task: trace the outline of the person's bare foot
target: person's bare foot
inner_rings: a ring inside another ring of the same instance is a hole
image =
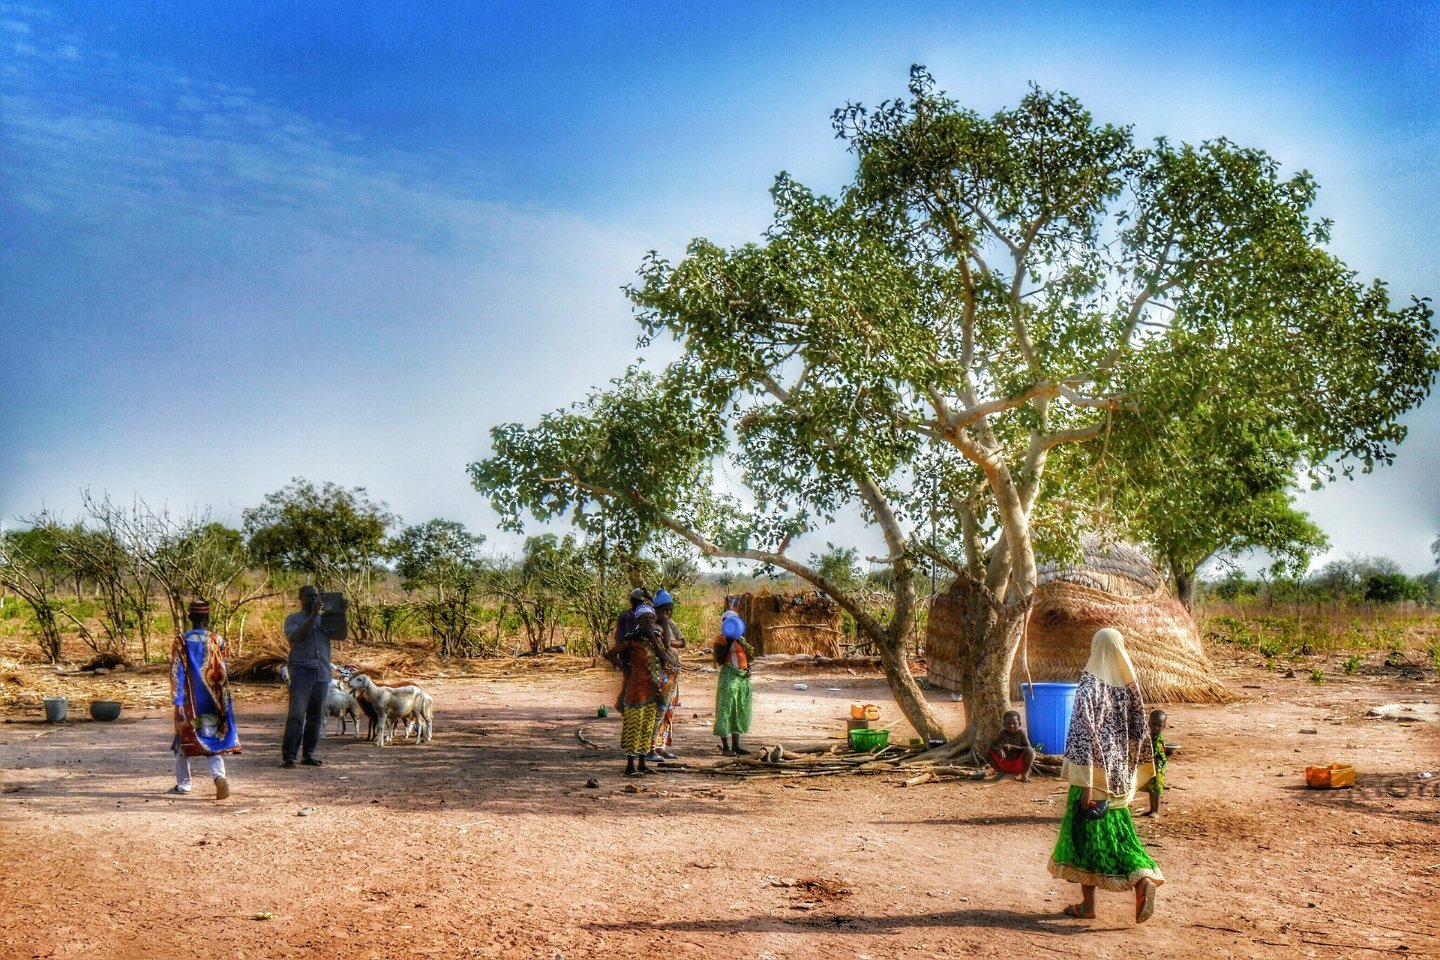
[[[1066,915],[1080,919],[1096,919],[1096,914],[1093,909],[1087,911],[1082,904],[1072,904],[1064,907],[1062,912]]]
[[[1018,782],[1026,783],[1032,782],[1030,776],[1026,775],[1022,775],[1017,778]]]
[[[1156,894],[1158,889],[1156,884],[1151,880],[1145,879],[1136,884],[1136,923],[1142,923],[1149,919],[1153,914],[1155,907]]]

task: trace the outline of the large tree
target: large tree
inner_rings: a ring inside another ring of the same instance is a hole
[[[477,645],[471,636],[476,622],[473,604],[488,569],[480,549],[485,539],[483,535],[472,534],[460,522],[436,519],[422,524],[407,527],[395,538],[390,551],[396,561],[396,569],[405,590],[417,595],[419,611],[438,644],[440,657],[448,657],[457,653],[474,653]]]
[[[775,220],[760,242],[731,249],[696,239],[678,263],[651,254],[630,292],[646,342],[670,335],[683,354],[657,374],[638,367],[578,405],[543,417],[533,428],[508,423],[492,430],[493,455],[470,468],[475,482],[509,522],[566,515],[585,526],[603,503],[613,524],[636,535],[669,528],[712,556],[743,558],[783,568],[830,592],[877,644],[898,704],[922,736],[941,730],[904,663],[916,599],[910,570],[927,552],[954,572],[966,614],[961,686],[969,725],[957,749],[992,737],[1007,705],[1010,667],[1036,587],[1036,551],[1064,552],[1094,515],[1097,472],[1126,469],[1103,451],[1123,443],[1131,460],[1159,450],[1145,441],[1162,419],[1194,416],[1196,450],[1166,482],[1181,490],[1229,441],[1206,447],[1210,422],[1254,421],[1261,442],[1284,429],[1307,467],[1324,480],[1337,458],[1367,466],[1387,460],[1405,433],[1397,417],[1428,394],[1437,366],[1427,302],[1393,308],[1383,283],[1363,284],[1325,248],[1329,225],[1310,216],[1316,185],[1306,172],[1285,176],[1269,155],[1226,141],[1138,146],[1129,129],[1098,123],[1072,96],[1033,89],[1015,107],[984,117],[938,93],[924,69],[914,69],[907,98],[837,110],[834,126],[859,160],[855,178],[835,198],[817,195],[783,174],[774,183]],[[854,596],[787,552],[791,539],[854,507],[882,536],[897,589],[889,618],[873,617]]]
[[[388,530],[399,521],[383,502],[372,501],[364,487],[348,488],[327,481],[319,487],[304,478],[295,478],[286,487],[268,494],[260,505],[243,511],[243,528],[248,549],[256,562],[271,569],[301,573],[323,588],[343,590],[350,602],[349,611],[358,639],[365,640],[371,630],[372,596],[375,574],[389,554]]]
[[[75,574],[59,545],[65,532],[62,525],[43,512],[31,520],[28,529],[0,531],[0,586],[16,594],[30,606],[36,618],[39,645],[50,664],[58,663],[62,655],[62,637],[57,616],[60,606],[60,593]]]

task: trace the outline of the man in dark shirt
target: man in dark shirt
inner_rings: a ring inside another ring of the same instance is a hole
[[[621,613],[617,619],[616,625],[612,639],[614,644],[618,644],[629,634],[638,629],[639,621],[636,611],[642,604],[649,604],[651,600],[649,592],[642,586],[632,590],[629,599],[631,608]]]
[[[287,617],[283,628],[289,644],[288,667],[290,676],[288,712],[282,746],[282,767],[294,768],[298,753],[304,765],[320,766],[322,762],[313,755],[323,729],[325,704],[332,673],[329,637],[320,630],[321,600],[317,587],[307,585],[298,592],[302,610]]]

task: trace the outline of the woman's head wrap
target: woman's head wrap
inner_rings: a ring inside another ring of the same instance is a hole
[[[1123,636],[1117,629],[1108,627],[1096,632],[1092,638],[1090,655],[1084,669],[1106,684],[1118,687],[1138,685],[1138,678],[1124,645]]]
[[[648,615],[655,616],[656,612],[654,608],[648,604],[642,604],[634,610],[636,617]]]
[[[674,601],[670,593],[662,588],[655,594],[653,602],[654,606],[658,607],[664,605],[673,605]]]

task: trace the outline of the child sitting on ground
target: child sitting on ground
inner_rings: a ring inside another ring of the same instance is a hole
[[[1012,710],[1002,715],[1003,729],[989,751],[989,760],[999,775],[1008,774],[1015,775],[1020,782],[1029,782],[1031,769],[1037,755],[1022,727],[1020,713]]]
[[[1164,711],[1157,709],[1150,713],[1148,722],[1149,732],[1154,750],[1154,776],[1142,788],[1150,797],[1150,808],[1142,816],[1154,816],[1159,813],[1164,785],[1166,762],[1166,748],[1163,735],[1169,719]]]

